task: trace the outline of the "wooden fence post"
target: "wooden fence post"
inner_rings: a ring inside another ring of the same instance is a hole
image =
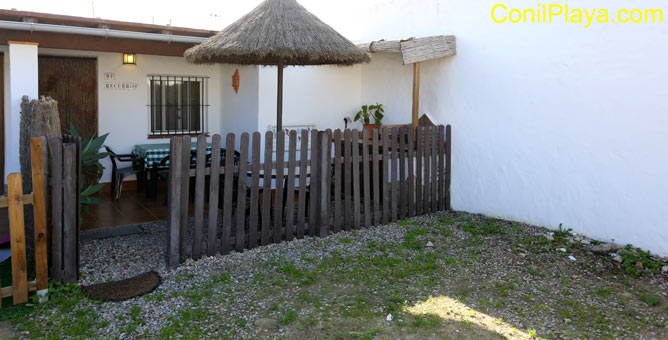
[[[45,146],[43,143],[43,137],[33,137],[31,140],[31,168],[33,188],[33,205],[34,221],[35,243],[35,268],[36,274],[37,290],[43,290],[48,288],[48,267],[46,211],[45,188],[43,149]]]
[[[258,132],[253,132],[252,145],[251,186],[250,205],[249,228],[249,250],[258,246],[257,238],[259,215],[259,178],[261,162],[260,160],[261,134]]]
[[[175,198],[181,197],[181,178],[183,174],[182,167],[182,145],[183,139],[179,137],[172,137],[170,143],[170,149],[169,192],[168,196],[169,200],[169,210],[168,221],[169,231],[167,247],[167,266],[172,267],[179,265],[180,261],[180,250],[179,246],[180,234],[181,208],[180,200]]]
[[[51,276],[55,281],[62,281],[62,259],[63,251],[62,247],[63,223],[63,184],[62,180],[63,162],[63,146],[61,137],[53,137],[51,140],[51,163],[52,185],[51,192],[52,196],[51,205],[52,220],[51,237],[51,241],[52,245],[51,250],[52,255]]]
[[[12,292],[14,305],[27,302],[28,298],[27,270],[26,261],[26,250],[23,201],[23,191],[21,175],[17,173],[13,173],[8,176],[8,193],[9,205],[10,237],[12,261]]]
[[[451,164],[452,148],[451,150],[452,144],[452,136],[451,125],[447,125],[445,133],[446,133],[446,171],[445,186],[445,190],[446,210],[451,210],[451,195],[450,190],[452,169]]]
[[[205,187],[206,149],[206,136],[200,135],[197,139],[196,170],[195,197],[195,209],[192,252],[193,259],[199,259],[202,255],[202,239],[204,215]]]
[[[230,240],[233,214],[233,196],[234,162],[235,138],[235,133],[228,133],[226,137],[225,156],[224,181],[223,190],[223,213],[222,220],[223,224],[222,239],[222,253],[227,254],[230,252],[231,248]]]
[[[331,138],[328,133],[323,131],[319,133],[320,151],[320,165],[320,189],[319,193],[320,199],[320,225],[319,236],[324,237],[328,235],[330,224],[329,214],[330,196],[330,190],[329,186],[330,180],[330,155],[328,152],[331,141]]]
[[[218,218],[219,187],[220,173],[221,145],[221,137],[219,134],[215,134],[212,138],[211,168],[210,170],[209,209],[209,213],[207,235],[207,256],[213,256],[216,254],[218,242],[217,236]]]
[[[235,246],[235,250],[238,252],[242,252],[244,248],[245,226],[246,199],[247,177],[248,154],[249,148],[249,134],[245,132],[241,134],[240,143],[240,158],[238,171],[237,208],[237,212]]]

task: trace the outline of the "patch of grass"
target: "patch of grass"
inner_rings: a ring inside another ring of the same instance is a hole
[[[396,223],[401,226],[411,226],[420,225],[420,222],[414,220],[409,218],[410,219],[406,219],[399,221],[396,222]]]
[[[403,248],[414,250],[422,250],[423,246],[421,241],[417,239],[417,235],[418,236],[428,235],[428,230],[421,228],[409,229],[406,235],[402,244]]]
[[[649,306],[651,307],[655,307],[659,305],[661,303],[661,299],[659,297],[644,293],[639,296],[639,300],[645,303]]]
[[[440,326],[441,324],[441,320],[439,317],[432,315],[427,314],[425,315],[420,315],[416,316],[414,320],[411,322],[411,326],[415,328],[435,328]]]
[[[281,324],[286,325],[293,323],[297,318],[297,312],[293,310],[289,310],[282,316],[281,316],[279,320]]]
[[[345,237],[346,238],[342,238],[341,237],[340,242],[344,244],[348,244],[352,243],[352,239]]]
[[[484,221],[473,221],[466,224],[462,227],[462,230],[469,233],[473,235],[484,235],[501,234],[502,232],[500,227],[495,219],[491,219]]]
[[[622,267],[626,273],[635,276],[641,276],[645,274],[645,270],[654,274],[659,274],[661,269],[661,264],[651,258],[649,252],[644,251],[639,248],[633,248],[633,246],[629,244],[619,252],[623,260]],[[642,270],[636,266],[637,263],[641,263],[643,268]]]

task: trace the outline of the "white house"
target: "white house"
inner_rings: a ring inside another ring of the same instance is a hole
[[[359,4],[360,9],[351,15],[350,20],[363,23],[357,41],[366,41],[451,34],[457,36],[457,55],[423,63],[421,75],[420,113],[428,113],[439,123],[453,125],[452,208],[557,228],[560,224],[591,237],[636,245],[668,256],[668,204],[664,197],[668,189],[668,160],[665,149],[668,144],[668,88],[663,80],[668,79],[668,27],[664,24],[642,21],[577,23],[558,16],[551,22],[515,21],[517,13],[530,13],[542,8],[534,2],[520,0],[495,8],[498,2],[431,0],[416,2],[405,0],[377,0]],[[86,57],[96,61],[97,133],[110,133],[108,144],[123,152],[129,152],[135,144],[153,142],[157,130],[151,126],[151,76],[202,77],[205,91],[206,119],[199,119],[200,129],[213,133],[264,131],[275,122],[276,71],[270,68],[232,65],[196,66],[187,64],[180,56],[185,48],[197,42],[164,42],[170,37],[202,39],[214,32],[64,17],[56,26],[92,26],[90,40],[99,41],[100,47],[92,50],[89,44],[68,43],[69,39],[34,38],[57,34],[85,38],[87,34],[44,32],[36,28],[56,16],[2,11],[0,26],[0,50],[4,55],[5,174],[18,170],[18,101],[25,93],[35,98],[39,93],[39,61],[42,56]],[[400,54],[374,53],[370,64],[351,67],[294,67],[285,70],[284,125],[312,124],[320,128],[343,128],[343,118],[353,114],[361,104],[380,102],[386,106],[386,124],[410,123],[411,106],[412,66],[403,65]],[[624,12],[646,14],[645,9],[660,8],[662,1],[647,1],[636,13],[629,1],[587,1],[587,8],[607,9],[614,20],[624,19]],[[104,37],[104,31],[140,31],[144,39]],[[8,20],[26,26],[36,16],[32,31],[4,26]],[[136,65],[123,65],[122,52],[136,52]],[[237,93],[232,86],[232,76],[238,68],[241,81]],[[27,45],[7,41],[40,43]]]

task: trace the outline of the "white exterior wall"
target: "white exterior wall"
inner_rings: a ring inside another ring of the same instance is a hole
[[[3,138],[5,139],[5,151],[4,176],[6,177],[9,173],[20,172],[20,163],[19,158],[21,107],[22,98],[25,94],[31,99],[37,98],[38,90],[37,56],[38,46],[30,44],[10,43],[6,50],[8,53],[4,56],[5,64],[5,96],[5,106],[4,123],[5,129]]]
[[[79,51],[55,49],[39,49],[39,55],[52,55],[97,58],[98,76],[98,129],[99,135],[110,133],[105,144],[110,146],[118,153],[130,153],[134,145],[145,143],[169,143],[169,139],[148,139],[149,128],[147,76],[151,74],[194,76],[205,76],[210,77],[208,83],[208,129],[210,133],[219,133],[222,125],[221,115],[222,109],[221,82],[221,65],[203,66],[188,64],[183,57],[172,57],[145,55],[137,54],[137,65],[123,65],[121,53]],[[130,82],[138,84],[138,88],[134,90],[111,90],[103,88],[105,72],[115,72],[115,78],[112,82]],[[107,157],[102,162],[106,169],[102,181],[107,183],[110,179],[111,163]]]
[[[456,34],[458,56],[422,64],[421,113],[428,112],[439,121],[453,126],[453,151],[452,204],[454,209],[480,213],[556,228],[560,224],[599,239],[628,243],[668,255],[668,206],[665,196],[668,191],[668,158],[665,153],[668,142],[668,88],[664,82],[668,77],[668,26],[664,24],[594,24],[588,30],[577,24],[496,24],[491,18],[492,1],[424,0],[417,6],[409,0],[375,0],[360,12],[370,13],[360,40],[389,39],[446,34]],[[387,123],[410,122],[411,70],[394,58],[376,55],[372,64],[363,68],[363,102],[384,102],[387,108]],[[586,8],[663,8],[666,2],[656,0],[643,2],[595,0],[586,2]],[[505,4],[517,8],[536,8],[536,2],[524,0]],[[668,8],[664,8],[664,20],[668,20]]]

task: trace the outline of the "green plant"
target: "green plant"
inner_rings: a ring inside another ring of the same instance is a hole
[[[645,303],[649,306],[651,307],[655,307],[659,305],[661,303],[661,299],[658,297],[644,293],[639,296],[639,300]]]
[[[361,121],[365,125],[371,124],[371,118],[375,119],[374,120],[374,124],[378,125],[382,125],[382,120],[384,117],[384,109],[382,104],[375,103],[377,105],[365,105],[361,106],[361,110],[357,112],[355,116],[354,121]]]
[[[650,253],[637,248],[634,249],[632,245],[629,244],[623,249],[619,253],[623,259],[622,266],[626,273],[636,276],[640,276],[645,273],[644,269],[652,273],[659,274],[662,266],[656,261],[652,259]],[[642,267],[638,267],[637,263],[641,263]]]
[[[99,152],[109,134],[105,134],[99,137],[92,136],[84,138],[77,131],[73,124],[70,124],[70,128],[69,133],[76,137],[82,137],[81,162],[81,170],[82,168],[80,201],[82,216],[91,212],[89,207],[90,205],[99,204],[100,200],[93,195],[103,188],[104,184],[98,183],[105,169],[99,161],[108,156],[108,152]]]

